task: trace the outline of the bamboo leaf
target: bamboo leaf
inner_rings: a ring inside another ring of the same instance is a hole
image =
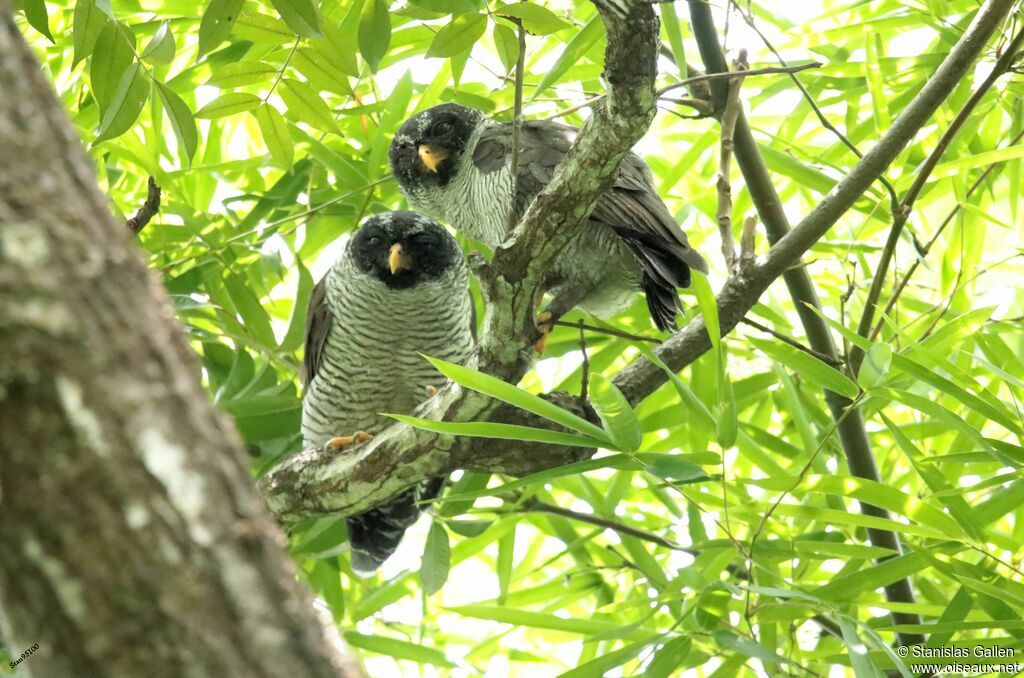
[[[490,375],[485,374],[467,367],[425,356],[443,375],[464,386],[508,403],[571,429],[609,445],[611,444],[608,434],[599,427],[576,415],[548,401]]]
[[[590,401],[600,417],[604,428],[618,449],[630,452],[634,452],[638,450],[642,441],[642,433],[635,414],[626,399],[614,384],[602,374],[597,373],[591,376],[590,389]]]
[[[439,591],[447,580],[450,566],[451,552],[447,533],[442,522],[434,521],[431,526],[425,545],[420,568],[420,580],[426,594],[431,595]]]

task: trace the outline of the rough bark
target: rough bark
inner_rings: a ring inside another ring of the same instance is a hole
[[[281,535],[252,486],[240,441],[225,417],[215,411],[201,385],[199,366],[174,319],[169,301],[128,241],[131,234],[111,215],[91,165],[41,70],[15,26],[7,0],[0,0],[0,269],[0,549],[0,632],[14,655],[37,642],[40,648],[18,667],[19,675],[56,676],[328,676],[351,675],[315,620],[310,596],[299,587]]]

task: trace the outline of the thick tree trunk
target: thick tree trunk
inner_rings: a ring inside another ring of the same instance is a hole
[[[17,667],[21,676],[336,676],[347,672],[314,617],[310,596],[298,585],[280,533],[267,514],[248,477],[242,447],[232,427],[212,408],[200,383],[200,369],[175,322],[169,302],[130,245],[128,228],[112,219],[89,162],[47,82],[15,26],[6,0],[0,0],[0,456],[0,632],[14,657],[37,642],[40,648]]]

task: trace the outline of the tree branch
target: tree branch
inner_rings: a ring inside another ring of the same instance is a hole
[[[148,190],[146,199],[144,203],[137,211],[134,216],[127,220],[127,225],[132,234],[136,235],[144,229],[159,210],[161,201],[161,188],[157,185],[154,176],[149,176],[147,184]]]

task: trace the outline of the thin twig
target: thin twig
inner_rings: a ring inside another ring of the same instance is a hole
[[[534,499],[530,499],[519,508],[524,511],[545,513],[557,515],[614,531],[619,534],[629,536],[673,550],[687,553],[693,556],[701,555],[701,550],[683,546],[671,540],[656,534],[611,520],[587,513],[578,512]],[[750,581],[751,575],[746,569],[739,565],[729,564],[725,569],[734,577]]]
[[[911,213],[916,200],[934,169],[963,125],[971,116],[976,107],[999,78],[1007,72],[1017,59],[1019,50],[1024,41],[1024,29],[1020,29],[995,64],[990,73],[975,90],[945,131],[932,151],[915,173],[915,178],[895,213],[886,243],[876,267],[857,331],[861,337],[869,337],[874,320],[874,315],[900,235]],[[857,372],[865,351],[855,346],[851,351],[850,361],[853,374]]]
[[[138,235],[158,212],[161,204],[161,188],[157,185],[154,176],[149,176],[148,181],[148,191],[146,200],[133,216],[127,220],[127,226],[133,235]]]
[[[581,404],[586,402],[588,398],[589,382],[589,372],[590,368],[585,334],[584,331],[585,327],[582,319],[578,321],[579,333],[579,346],[582,358],[580,398]]]
[[[790,337],[773,329],[748,318],[744,317],[740,322],[766,333],[787,344],[812,356],[825,363],[837,368],[841,366],[841,361],[828,355],[824,354],[804,345]]]
[[[713,107],[708,101],[694,98],[676,98],[664,96],[659,97],[660,101],[665,101],[689,107],[695,109],[700,115],[699,117],[707,117],[713,115],[714,112]]]
[[[648,343],[660,344],[661,340],[654,337],[633,334],[620,330],[589,325],[582,322],[574,323],[560,320],[553,323],[557,326],[577,327],[607,335],[637,341],[650,342]]]
[[[813,62],[796,66],[770,67],[747,70],[741,76],[734,72],[701,74],[671,84],[656,91],[656,97],[661,98],[670,91],[699,82],[705,82],[724,79],[732,79],[760,75],[786,73],[794,73],[822,66],[822,62]],[[551,120],[566,116],[584,108],[592,106],[603,99],[605,95],[599,95],[589,99],[578,105],[551,115],[544,120]],[[704,108],[697,99],[669,99],[694,107],[703,112]]]
[[[659,97],[670,91],[689,85],[696,82],[742,78],[753,76],[771,74],[791,74],[815,68],[821,67],[823,63],[815,61],[809,63],[793,66],[769,67],[748,70],[741,74],[734,72],[708,73],[688,78],[659,89],[656,93]]]
[[[721,131],[719,175],[717,181],[718,205],[716,217],[721,239],[721,248],[729,275],[734,275],[737,271],[737,254],[733,238],[731,217],[732,202],[730,178],[731,162],[734,143],[733,136],[740,108],[740,94],[742,82],[742,76],[729,81],[729,89],[720,125]],[[733,73],[747,71],[746,50],[741,50],[738,58],[734,63]]]
[[[514,228],[518,219],[514,196],[518,195],[519,167],[520,139],[522,122],[523,94],[526,43],[525,36],[525,29],[521,20],[513,19],[518,29],[518,52],[515,77],[514,112],[512,135],[511,168],[513,187],[512,193],[513,199],[510,205],[507,221],[507,229],[510,233]]]
[[[756,229],[758,221],[756,215],[750,215],[745,219],[741,236],[740,257],[740,271],[747,269],[752,265],[756,257]]]

